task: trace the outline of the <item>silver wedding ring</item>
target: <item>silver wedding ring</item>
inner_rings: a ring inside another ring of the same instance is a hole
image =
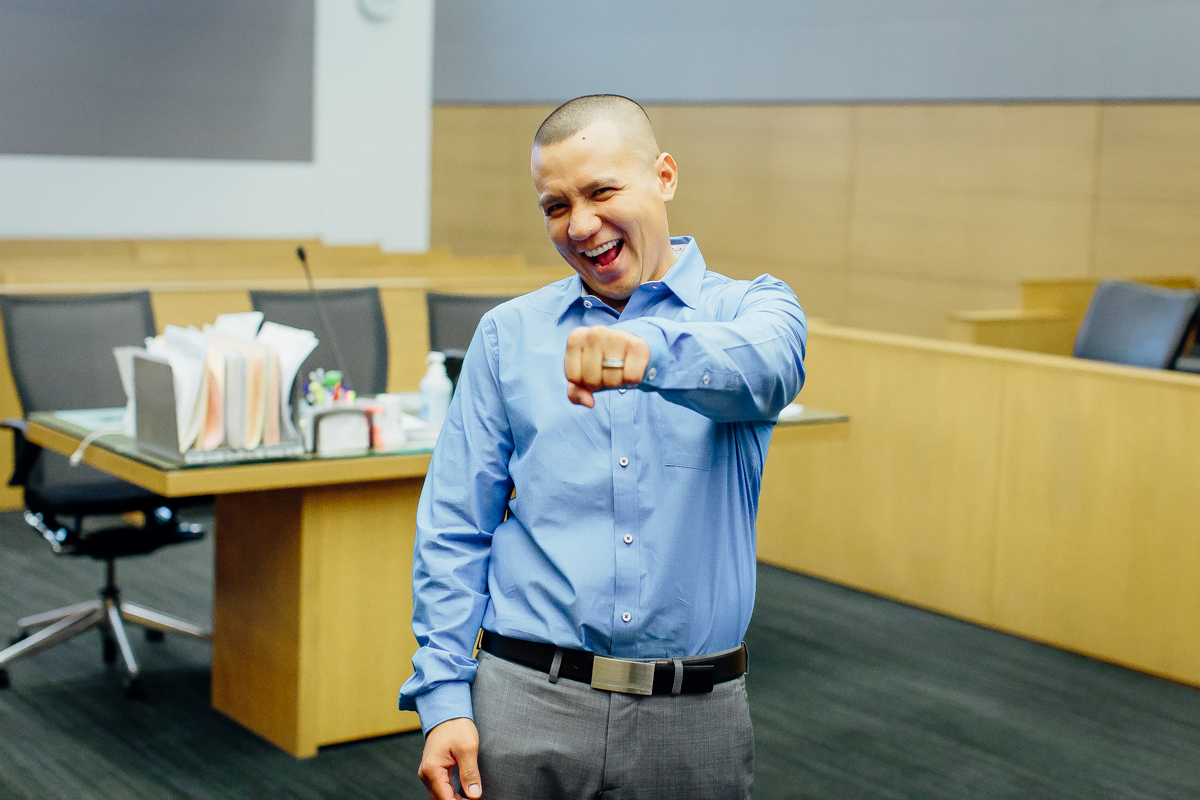
[[[606,358],[602,360],[601,366],[605,369],[624,369],[624,360],[621,358]]]

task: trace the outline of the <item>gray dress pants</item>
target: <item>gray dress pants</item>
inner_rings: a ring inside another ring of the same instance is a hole
[[[607,692],[564,678],[552,684],[547,675],[480,651],[478,672],[472,687],[474,715],[480,738],[479,760],[484,800],[592,800],[745,800],[751,796],[754,742],[743,677],[716,685],[712,693],[671,696],[643,696]]]

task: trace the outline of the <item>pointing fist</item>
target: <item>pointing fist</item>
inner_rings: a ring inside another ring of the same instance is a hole
[[[594,393],[601,390],[636,385],[642,382],[650,359],[650,349],[644,339],[624,331],[605,326],[575,328],[568,337],[564,366],[568,384],[568,397],[571,402],[591,408],[595,406]]]

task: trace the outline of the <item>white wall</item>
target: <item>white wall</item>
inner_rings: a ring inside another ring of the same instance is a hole
[[[363,19],[352,0],[316,0],[315,19],[313,161],[273,161],[0,155],[0,238],[321,238],[330,243],[378,243],[390,251],[423,251],[429,247],[429,221],[433,0],[398,0],[396,17],[382,24]]]

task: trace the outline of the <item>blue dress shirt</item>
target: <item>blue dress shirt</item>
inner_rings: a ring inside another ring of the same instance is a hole
[[[693,238],[671,239],[682,251],[663,279],[641,284],[620,314],[586,291],[577,275],[498,306],[483,318],[467,351],[457,389],[434,452],[418,508],[413,572],[415,671],[401,689],[400,708],[419,711],[424,731],[448,719],[473,716],[469,684],[475,674],[474,646],[480,626],[503,635],[628,658],[680,658],[738,647],[752,615],[756,576],[755,522],[762,469],[776,416],[798,393],[804,381],[805,316],[789,286],[769,276],[739,282],[709,271]],[[598,392],[593,410],[569,403],[563,362],[569,332],[579,326],[609,325],[644,338],[652,352],[644,382],[635,389]]]

